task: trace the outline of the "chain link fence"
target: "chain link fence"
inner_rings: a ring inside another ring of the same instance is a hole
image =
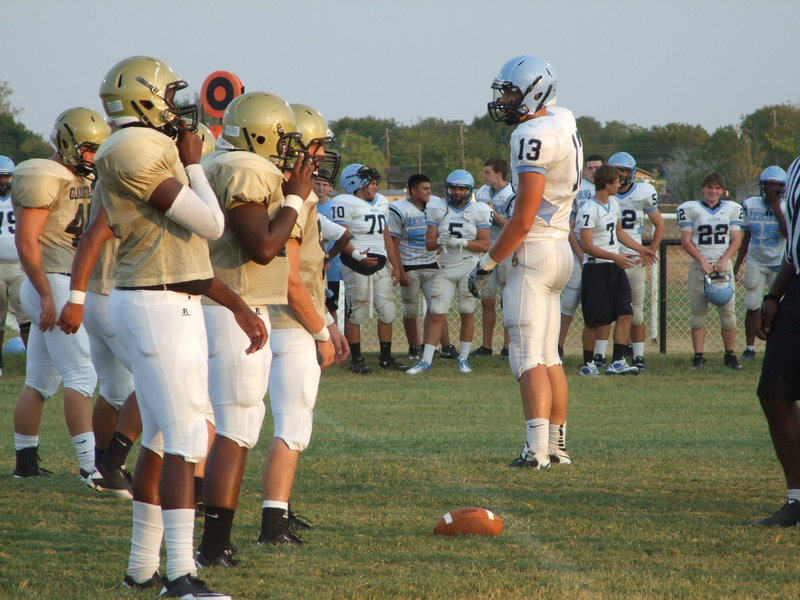
[[[690,310],[687,285],[690,257],[679,245],[680,231],[673,214],[663,214],[666,222],[665,240],[675,245],[667,245],[665,257],[648,269],[644,314],[646,330],[646,353],[657,353],[664,346],[668,353],[693,353],[690,326]],[[708,353],[723,352],[724,348],[720,333],[719,317],[714,306],[710,304],[707,321],[707,333],[704,351]],[[745,289],[741,283],[736,284],[736,304],[737,326],[736,352],[740,355],[745,345],[744,325],[746,310],[744,306]],[[369,352],[378,351],[377,328],[377,317],[371,309],[361,328],[362,350]],[[580,306],[573,320],[565,345],[565,355],[578,355],[582,353],[581,333],[583,322]],[[394,296],[397,310],[393,333],[393,344],[398,358],[406,350],[407,343],[402,324],[402,306],[398,288]],[[666,268],[666,339],[660,339],[659,301],[661,297],[659,287],[659,268]],[[448,316],[448,324],[452,343],[457,346],[460,323],[460,317],[454,304]],[[502,309],[498,298],[497,309],[497,319],[493,339],[493,349],[497,353],[503,344]],[[482,308],[478,300],[475,315],[475,332],[472,342],[473,350],[482,344]],[[344,324],[342,295],[340,302],[339,324]],[[756,352],[763,351],[763,342],[756,338]],[[421,303],[420,313],[424,314]]]

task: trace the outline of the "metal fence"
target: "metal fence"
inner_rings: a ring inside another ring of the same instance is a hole
[[[679,246],[680,232],[673,214],[663,214],[666,223],[665,242],[662,246],[660,261],[648,269],[644,313],[645,323],[648,331],[646,353],[665,351],[671,353],[691,353],[690,312],[687,285],[690,256]],[[718,315],[712,304],[708,313],[705,353],[723,352]],[[378,351],[377,328],[377,316],[371,310],[361,329],[362,349],[368,351]],[[745,346],[744,327],[745,315],[744,298],[745,290],[741,284],[736,284],[737,341],[736,350],[739,355]],[[578,355],[582,352],[581,342],[582,316],[580,306],[573,320],[565,346],[565,354]],[[394,325],[393,339],[395,351],[398,357],[406,350],[407,344],[402,324],[402,307],[398,288],[395,295],[397,315]],[[502,309],[498,300],[493,348],[497,353],[503,344]],[[457,347],[460,317],[454,304],[448,316],[448,323],[451,339]],[[479,301],[475,313],[475,333],[472,344],[475,349],[482,343],[482,309]],[[659,281],[660,269],[665,269],[663,304]],[[756,339],[756,352],[763,351],[763,342]],[[341,297],[339,323],[344,323],[342,308],[344,303]],[[661,305],[665,305],[665,315],[659,315]],[[421,315],[424,308],[421,303]]]

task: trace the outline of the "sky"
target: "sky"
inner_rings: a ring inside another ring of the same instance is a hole
[[[548,60],[558,73],[558,103],[577,115],[650,127],[674,122],[700,125],[710,132],[721,126],[734,125],[744,116],[765,105],[800,101],[800,45],[796,33],[800,19],[800,0],[621,0],[499,1],[455,0],[307,0],[303,1],[242,0],[141,2],[121,1],[5,0],[2,11],[4,59],[0,63],[0,80],[8,81],[14,91],[10,103],[23,110],[18,120],[34,132],[49,136],[55,116],[70,106],[87,106],[103,112],[96,92],[104,75],[119,59],[140,54],[153,56],[169,64],[197,93],[210,72],[226,69],[240,77],[247,91],[264,91],[317,108],[330,121],[346,116],[392,118],[405,125],[429,117],[469,122],[485,113],[492,80],[508,58],[528,53]]]

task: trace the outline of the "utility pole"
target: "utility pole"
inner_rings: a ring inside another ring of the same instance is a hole
[[[387,128],[385,129],[386,147],[386,152],[387,168],[391,166],[390,157],[390,146],[389,129]]]
[[[466,170],[465,163],[465,156],[464,141],[464,137],[463,124],[460,124],[460,141],[461,157],[462,169]]]
[[[422,154],[421,147],[421,143],[422,142],[418,143],[418,172],[422,174],[422,162],[421,158]]]

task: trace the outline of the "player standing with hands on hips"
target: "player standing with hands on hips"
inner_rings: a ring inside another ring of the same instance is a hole
[[[560,323],[560,293],[571,274],[573,259],[568,237],[570,210],[580,182],[580,170],[583,160],[582,145],[572,113],[565,108],[552,106],[556,101],[556,72],[545,60],[523,54],[508,61],[493,82],[494,100],[488,104],[489,115],[495,120],[517,125],[511,137],[511,176],[516,198],[513,212],[500,235],[470,275],[470,289],[476,297],[495,266],[513,252],[512,265],[503,295],[504,319],[510,335],[510,367],[519,384],[526,424],[526,442],[519,456],[509,466],[538,469],[550,467],[551,462],[566,464],[571,462],[565,447],[565,438],[568,386],[557,348]]]

